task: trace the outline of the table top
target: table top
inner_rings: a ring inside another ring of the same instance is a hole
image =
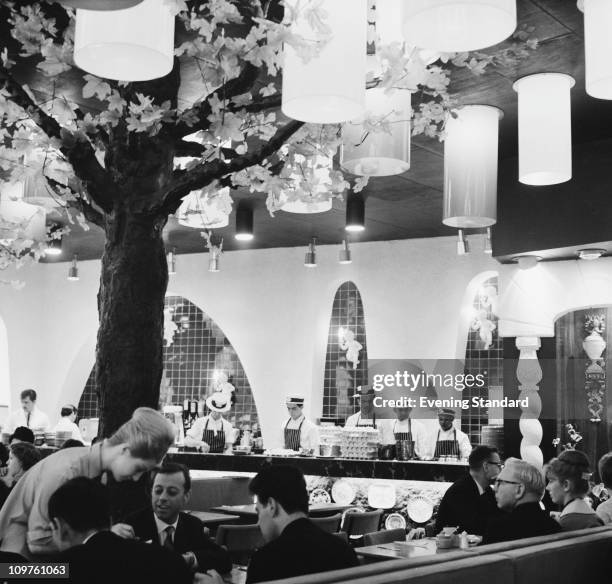
[[[224,523],[231,523],[240,520],[240,516],[226,513],[219,513],[199,511],[189,511],[188,513],[196,517],[202,521],[206,525],[214,525]]]
[[[246,580],[247,573],[246,568],[242,566],[234,565],[231,572],[226,574],[221,575],[223,580],[227,584],[245,584]]]
[[[435,538],[425,538],[425,539],[401,541],[355,548],[355,552],[361,556],[383,560],[396,559],[404,559],[427,556],[459,551],[470,553],[470,549],[462,550],[456,547],[445,549],[438,549]]]
[[[242,505],[226,505],[215,507],[211,509],[212,512],[252,517],[257,515],[254,504],[246,504]],[[309,514],[312,515],[337,513],[342,512],[351,507],[350,505],[341,505],[334,503],[317,503],[309,506]]]

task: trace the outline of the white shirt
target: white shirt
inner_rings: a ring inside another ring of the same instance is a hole
[[[191,428],[187,431],[186,436],[197,440],[202,440],[202,436],[208,421],[207,429],[212,431],[216,434],[222,429],[225,434],[225,441],[226,445],[233,444],[234,434],[234,429],[230,422],[221,417],[217,420],[215,420],[209,415],[197,419]]]
[[[30,419],[28,425],[27,415],[25,411],[21,408],[11,413],[8,418],[6,424],[6,433],[13,433],[16,428],[21,426],[28,427],[33,430],[49,431],[50,427],[49,419],[47,415],[35,406],[30,414]]]
[[[163,546],[166,538],[168,534],[165,531],[168,527],[173,526],[173,539],[176,534],[176,530],[179,518],[178,515],[175,523],[169,524],[161,520],[153,512],[153,516],[155,521],[158,534],[159,538],[159,543]]]
[[[300,447],[304,449],[313,450],[318,454],[319,443],[320,443],[318,426],[308,420],[303,415],[295,421],[293,418],[283,421],[281,433],[282,444],[284,445],[284,432],[285,428],[298,430],[301,423],[300,443]]]
[[[424,426],[416,420],[410,419],[410,426],[408,419],[401,421],[394,419],[386,419],[380,421],[379,426],[382,444],[396,444],[395,433],[407,433],[411,430],[415,449],[415,454],[419,457],[426,455],[427,447],[427,433]]]
[[[612,523],[612,498],[605,501],[598,506],[596,510],[596,513],[601,520],[606,524]]]
[[[448,431],[444,431],[438,424],[438,427],[427,433],[424,456],[433,457],[435,453],[436,445],[436,441],[457,440],[459,446],[460,458],[467,459],[472,450],[472,447],[468,437],[465,433],[453,426]],[[456,431],[456,439],[454,434]]]
[[[78,426],[67,417],[61,417],[59,421],[52,431],[54,432],[63,431],[71,431],[73,439],[83,442],[83,439]]]
[[[378,424],[373,422],[375,421],[371,418],[366,418],[362,417],[361,412],[357,412],[346,419],[345,427],[357,427],[359,426],[364,427],[371,426],[378,427]]]

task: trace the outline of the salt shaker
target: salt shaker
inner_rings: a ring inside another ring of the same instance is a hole
[[[459,545],[460,549],[468,549],[469,545],[467,533],[468,532],[464,531],[460,534],[460,538]]]

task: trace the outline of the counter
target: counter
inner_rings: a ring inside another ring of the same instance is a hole
[[[190,470],[199,470],[256,473],[266,464],[289,464],[297,466],[304,474],[322,477],[338,477],[422,481],[453,482],[467,473],[467,463],[443,463],[432,461],[361,460],[336,458],[288,457],[274,457],[262,455],[240,455],[208,454],[184,452],[169,452],[166,459],[186,465]]]

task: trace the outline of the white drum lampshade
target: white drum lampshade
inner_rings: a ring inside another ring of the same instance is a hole
[[[216,195],[212,196],[201,191],[192,191],[184,198],[176,214],[178,223],[185,226],[197,229],[209,229],[225,227],[229,224],[229,214],[231,213],[232,203],[229,187],[222,187]]]
[[[550,185],[562,183],[572,178],[571,109],[570,90],[575,82],[571,76],[558,73],[543,73],[525,77],[515,82],[513,87],[518,94],[519,171],[519,182],[530,185]]]
[[[499,120],[503,114],[498,108],[485,105],[468,105],[460,109],[456,118],[449,117],[446,126],[446,135],[444,147],[444,181],[443,224],[457,228],[481,228],[490,226],[496,223],[497,211],[497,184]]]
[[[340,157],[342,169],[357,175],[380,176],[389,176],[403,173],[410,169],[411,93],[406,90],[396,90],[390,93],[380,88],[371,88],[366,91],[366,109],[365,118],[369,123],[368,130],[364,125],[364,118],[346,123],[342,126],[342,141]],[[370,129],[373,122],[375,125],[374,129]]]
[[[513,33],[517,25],[516,0],[409,0],[404,3],[404,35],[410,44],[418,47],[445,52],[459,52],[477,50],[500,43]]]
[[[358,118],[364,112],[367,33],[367,0],[322,0],[319,4],[325,15],[324,24],[331,29],[331,39],[315,57],[306,62],[289,45],[285,44],[282,86],[282,112],[293,119],[311,123],[338,123]],[[303,14],[291,25],[291,32],[312,40],[314,34],[307,19]],[[302,11],[304,3],[297,0],[286,0],[287,7],[294,9],[299,5]]]
[[[325,212],[331,210],[332,206],[331,180],[329,174],[332,169],[332,158],[320,155],[315,155],[308,158],[299,156],[296,162],[296,166],[289,176],[289,185],[286,191],[282,192],[278,198],[278,206],[281,210],[292,213],[304,214]],[[305,188],[309,184],[314,186],[311,191]],[[306,179],[306,184],[302,183]]]
[[[141,3],[144,0],[55,0],[61,5],[73,8],[101,11],[115,11],[129,8]]]
[[[607,0],[584,0],[583,8],[584,14],[585,58],[586,92],[591,96],[602,99],[612,99],[612,71],[610,67],[609,57],[612,52],[612,37],[610,33],[612,26],[612,3]]]
[[[74,60],[77,66],[87,72],[99,77],[123,81],[144,81],[163,77],[172,70],[174,55],[174,35],[175,19],[167,4],[161,0],[145,0],[136,6],[119,11],[77,10],[74,46]]]
[[[0,197],[0,243],[7,245],[18,238],[44,242],[46,235],[46,213],[41,207],[23,202],[23,196],[24,186],[22,182],[2,184],[2,193]]]

